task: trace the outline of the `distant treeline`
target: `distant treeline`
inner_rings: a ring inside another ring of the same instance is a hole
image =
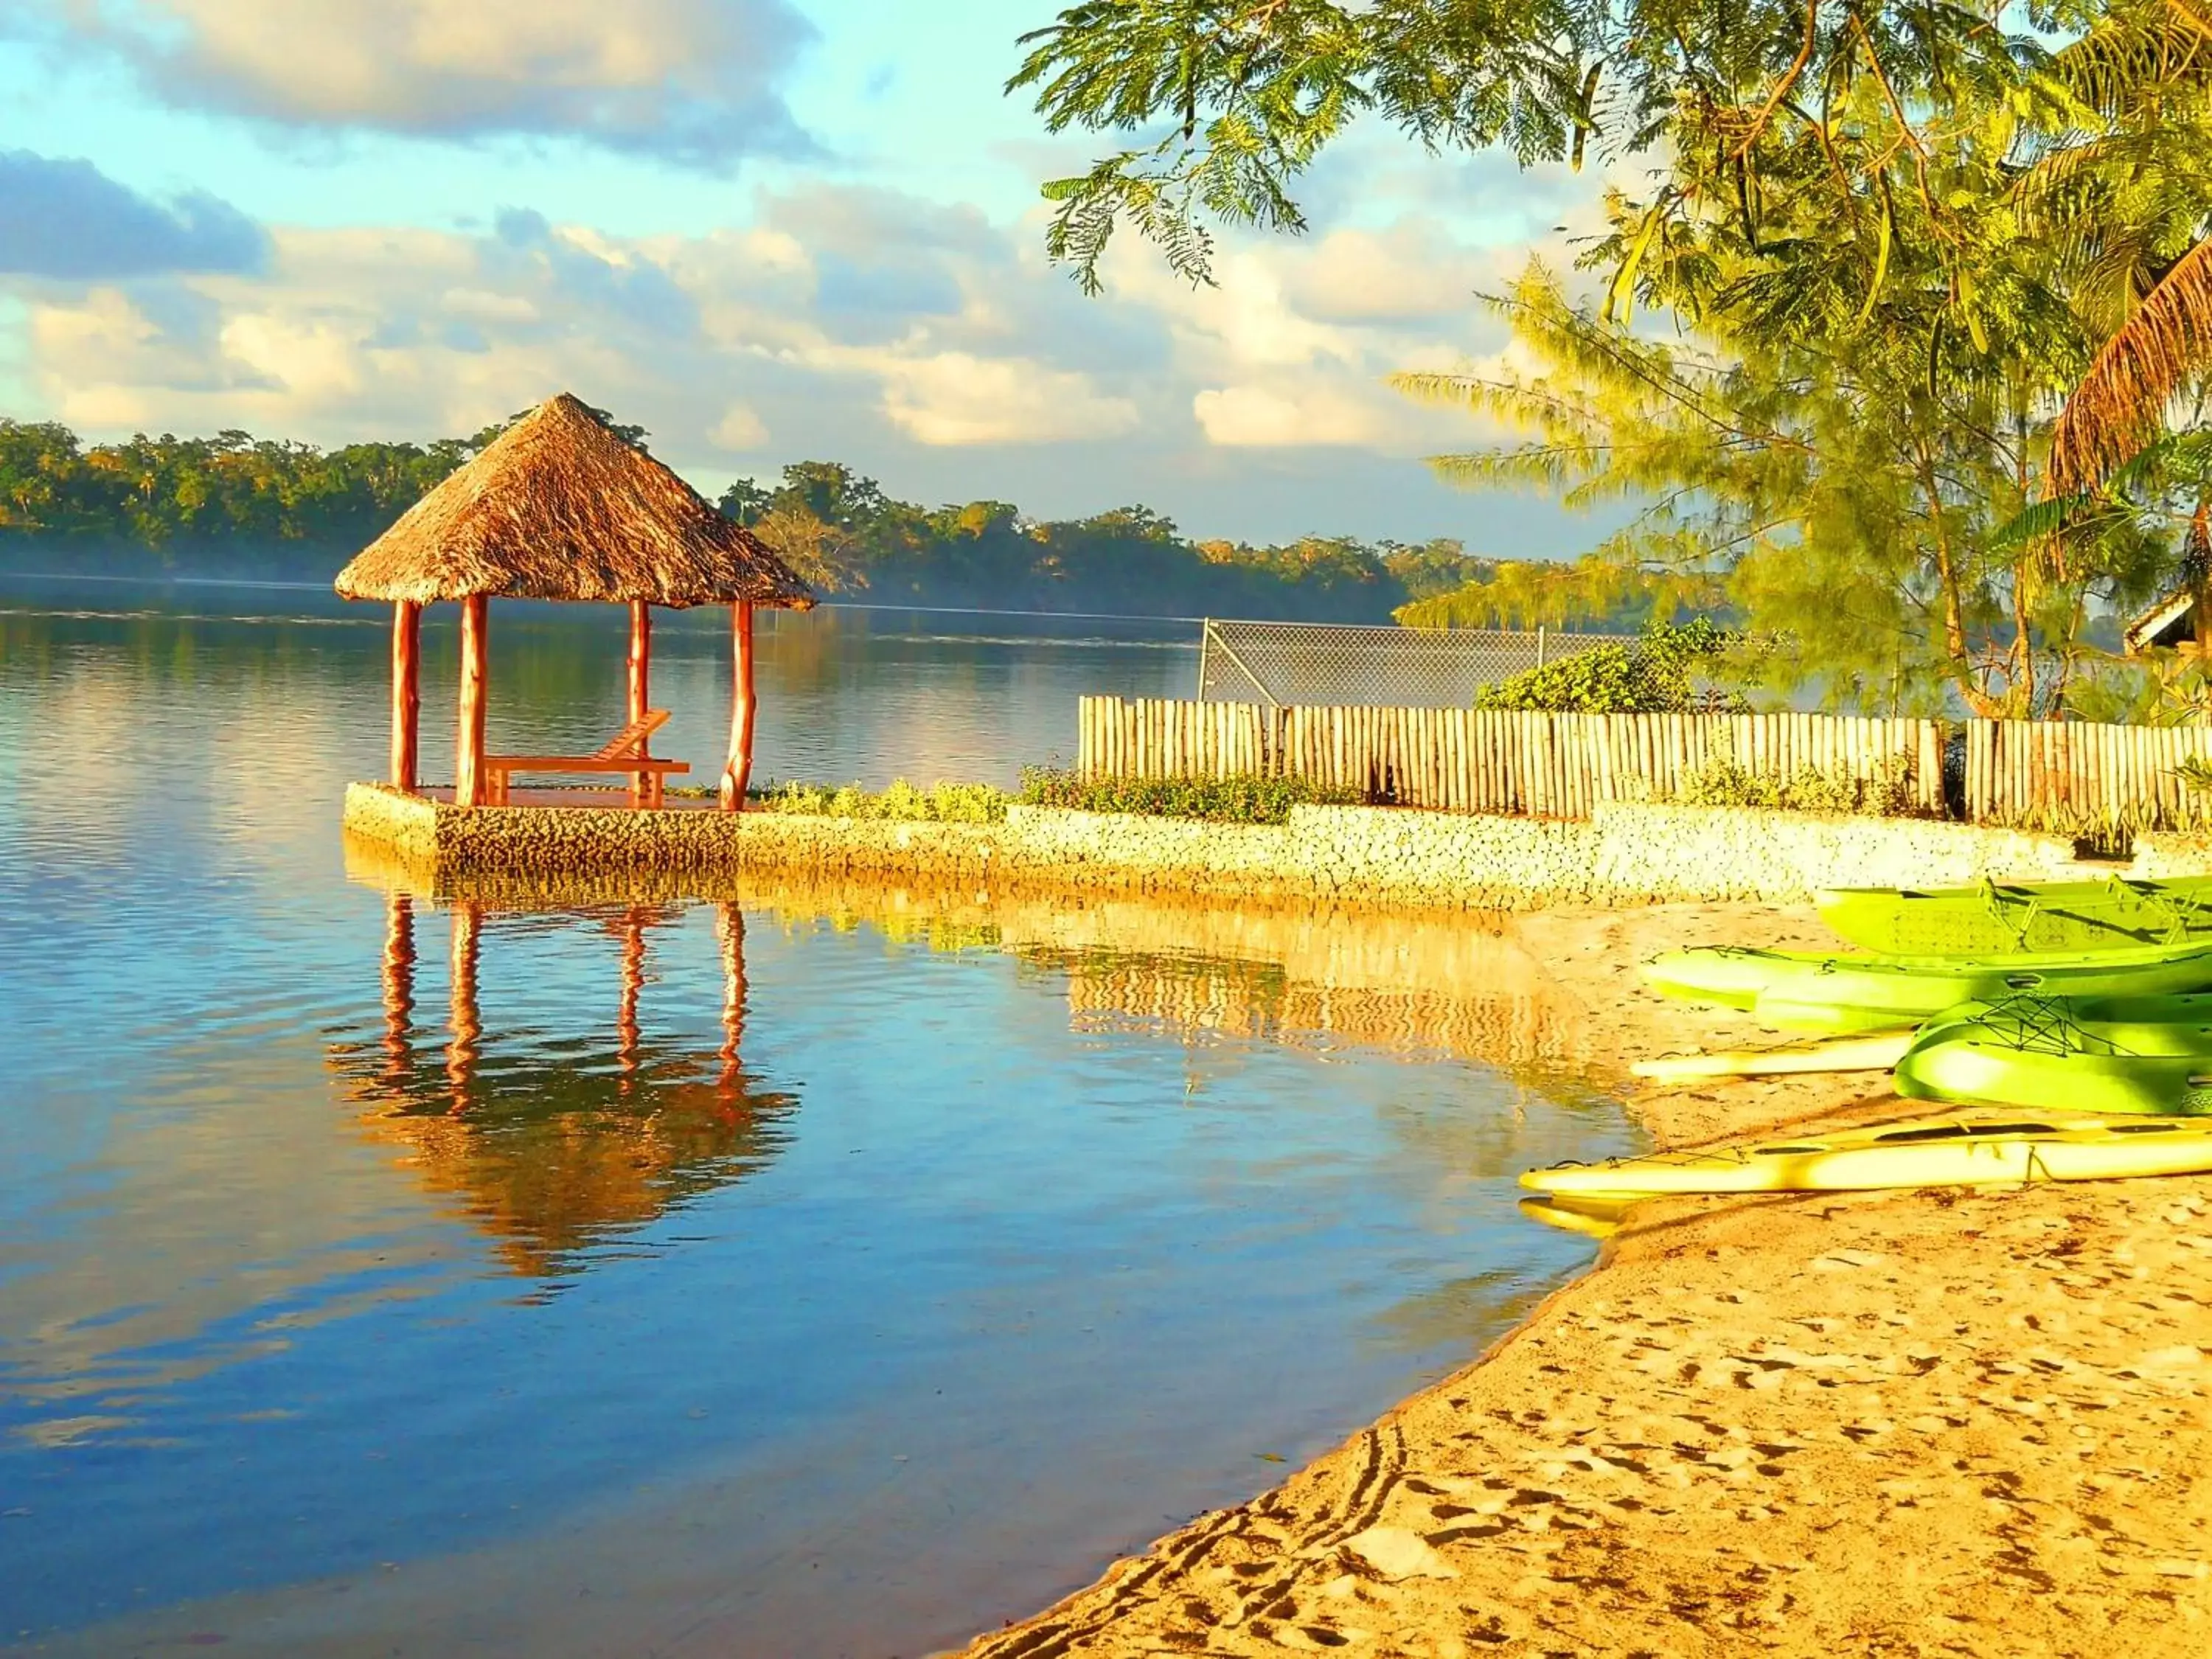
[[[1033,520],[1012,503],[988,501],[932,507],[892,499],[876,483],[836,462],[793,463],[774,485],[738,479],[720,498],[721,510],[753,528],[820,587],[879,603],[1380,623],[1413,602],[1431,602],[1409,616],[1432,625],[1632,627],[1680,606],[1677,592],[1634,575],[1594,575],[1590,567],[1482,558],[1446,538],[1414,545],[1317,536],[1277,545],[1189,539],[1163,515],[1134,505],[1075,520]],[[0,419],[0,568],[64,574],[228,576],[321,580],[504,428],[428,443],[362,443],[329,450],[227,430],[209,438],[136,437],[126,442],[87,447],[66,426]]]
[[[1137,505],[1073,520],[1033,520],[1011,502],[987,501],[931,507],[889,497],[875,482],[836,462],[801,462],[787,466],[774,486],[741,479],[720,498],[722,511],[753,528],[820,589],[851,592],[875,602],[1380,623],[1412,599],[1452,591],[1495,562],[1468,556],[1460,542],[1440,539],[1417,545],[1317,537],[1262,545],[1185,538],[1170,519]]]

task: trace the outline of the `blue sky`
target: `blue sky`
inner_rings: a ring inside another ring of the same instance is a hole
[[[234,427],[323,442],[460,433],[564,387],[649,428],[656,450],[708,489],[802,458],[846,459],[912,499],[1004,499],[1055,517],[1143,501],[1203,536],[1456,536],[1487,552],[1561,554],[1589,544],[1596,532],[1537,500],[1449,491],[1419,461],[1490,436],[1464,416],[1411,406],[1382,383],[1394,368],[1497,362],[1504,340],[1474,301],[1537,251],[1564,258],[1561,222],[1589,222],[1597,184],[1480,156],[1432,160],[1388,131],[1356,134],[1310,181],[1313,230],[1303,239],[1229,239],[1213,289],[1190,291],[1138,245],[1117,249],[1104,298],[1088,301],[1043,260],[1037,179],[1083,165],[1097,142],[1048,138],[1024,101],[1000,95],[1022,31],[1050,21],[1051,0],[9,0],[0,6],[0,412],[66,421],[91,436]]]

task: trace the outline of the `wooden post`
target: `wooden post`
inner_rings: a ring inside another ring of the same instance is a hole
[[[452,905],[449,967],[449,1019],[451,1032],[447,1057],[447,1079],[453,1091],[453,1111],[465,1111],[482,1034],[477,985],[483,912],[480,903],[471,900],[456,900]]]
[[[726,811],[742,811],[751,769],[756,710],[754,687],[752,605],[741,601],[733,605],[733,695],[729,758],[720,782],[720,805]]]
[[[413,601],[396,602],[392,652],[390,781],[397,789],[411,793],[416,788],[419,741],[419,652],[421,606]]]
[[[454,793],[455,805],[470,808],[483,804],[484,786],[482,763],[484,749],[487,652],[488,599],[478,593],[463,599]]]
[[[628,720],[633,724],[646,718],[649,707],[650,636],[650,608],[644,601],[633,602],[629,607],[630,624],[628,660]]]
[[[633,601],[629,607],[629,635],[628,657],[628,721],[633,725],[646,719],[650,705],[650,610],[647,602]],[[659,805],[660,775],[641,770],[631,775],[631,803],[633,806]],[[641,756],[650,748],[647,744],[640,746]]]

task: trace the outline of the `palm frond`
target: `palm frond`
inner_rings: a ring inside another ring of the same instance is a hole
[[[2108,472],[2146,447],[2158,435],[2168,404],[2191,378],[2212,368],[2212,238],[2199,242],[2171,267],[2124,324],[2106,340],[2058,417],[2052,436],[2051,471],[2057,490],[2069,493],[2096,486]]]
[[[2047,498],[2029,503],[1990,534],[1985,544],[1992,550],[2010,550],[2063,531],[2075,523],[2083,510],[2097,499],[2085,493]]]

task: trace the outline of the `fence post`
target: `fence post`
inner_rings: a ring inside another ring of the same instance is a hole
[[[1546,665],[1547,659],[1547,629],[1540,624],[1536,634],[1537,660],[1536,666],[1540,669]]]

